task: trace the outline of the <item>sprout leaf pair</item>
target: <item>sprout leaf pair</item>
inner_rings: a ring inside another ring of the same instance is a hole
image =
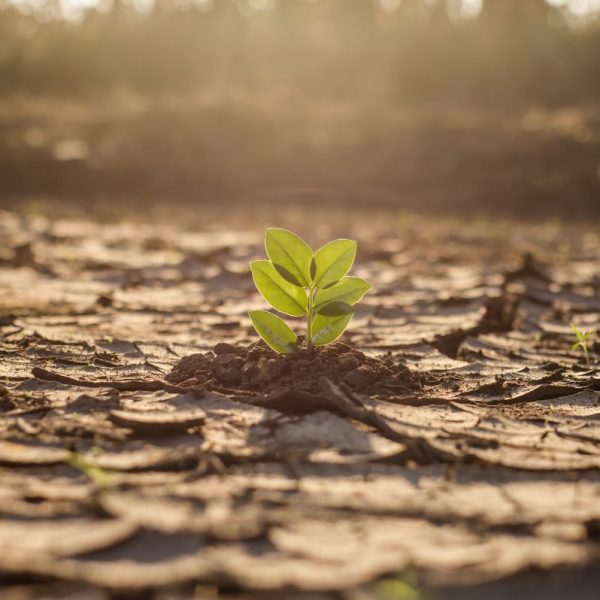
[[[591,339],[595,334],[595,330],[591,329],[587,331],[580,330],[574,323],[571,323],[570,326],[574,333],[577,339],[577,341],[572,345],[571,349],[574,351],[581,349],[585,356],[586,363],[589,368],[590,365],[590,359],[588,343],[591,343]]]
[[[347,275],[355,259],[357,244],[354,240],[338,239],[330,242],[314,252],[308,244],[294,233],[281,228],[270,228],[266,230],[265,243],[268,260],[257,260],[250,263],[254,283],[265,300],[277,311],[292,317],[306,317],[307,328],[306,343],[308,348],[332,343],[343,333],[352,317],[355,305],[372,286],[363,279]],[[287,323],[272,313],[262,310],[249,311],[253,325],[263,340],[275,351],[282,354],[288,354],[297,350],[299,345],[298,338]]]

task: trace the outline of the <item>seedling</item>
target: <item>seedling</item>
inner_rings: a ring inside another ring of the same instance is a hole
[[[82,454],[75,452],[70,452],[66,463],[84,473],[99,489],[107,489],[110,485],[110,479],[106,471],[100,467],[89,462]]]
[[[265,246],[268,260],[257,260],[250,263],[254,283],[263,297],[274,309],[288,316],[306,318],[306,348],[329,344],[335,341],[345,330],[353,315],[355,305],[372,286],[364,279],[347,275],[355,259],[357,244],[355,240],[339,239],[330,242],[314,252],[308,244],[294,233],[281,228],[267,228],[265,235]],[[249,315],[258,334],[272,349],[281,354],[295,353],[299,346],[298,337],[285,321],[270,312],[262,310],[252,310]]]
[[[575,351],[580,349],[584,353],[586,361],[587,366],[590,367],[590,361],[588,344],[595,332],[593,329],[586,331],[581,330],[573,323],[571,323],[570,326],[577,338],[577,341],[572,345],[571,350]]]
[[[390,577],[380,580],[374,587],[375,597],[379,600],[423,600],[428,597],[423,589],[419,586],[415,575],[411,572],[403,572],[394,577]]]
[[[376,588],[376,594],[377,600],[422,600],[423,597],[419,589],[408,583],[402,580],[396,579],[388,579],[380,582]]]

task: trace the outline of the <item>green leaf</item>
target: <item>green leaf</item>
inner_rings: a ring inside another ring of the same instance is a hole
[[[290,354],[297,350],[298,343],[298,339],[296,335],[284,321],[275,315],[263,310],[255,310],[248,313],[253,325],[260,336],[273,350],[281,354]]]
[[[321,306],[317,311],[318,314],[331,317],[334,316],[342,316],[353,312],[354,310],[352,306],[344,302],[335,301],[333,302],[327,303]]]
[[[575,324],[574,323],[570,323],[570,326],[573,331],[575,334],[578,340],[582,341],[583,337],[583,332],[579,330]]]
[[[287,281],[293,285],[299,287],[305,287],[294,277],[295,276],[286,269],[280,265],[274,263],[274,266],[278,273]]]
[[[344,278],[334,285],[326,289],[320,289],[315,296],[315,306],[320,313],[319,307],[332,302],[341,302],[350,305],[357,303],[369,290],[372,287],[370,283],[363,279],[358,277],[349,276]]]
[[[99,488],[106,489],[110,487],[111,480],[108,474],[105,470],[91,462],[83,455],[75,452],[69,452],[69,455],[66,461],[66,463],[82,472]]]
[[[281,267],[287,271],[299,284],[303,287],[307,287],[311,284],[310,268],[313,252],[309,245],[297,235],[287,230],[278,228],[267,228],[265,235],[265,246],[267,254],[272,263]]]
[[[574,342],[576,343],[572,344],[571,349],[573,351],[577,350],[581,344],[580,342]]]
[[[314,260],[316,267],[316,274],[314,278],[314,283],[317,288],[324,288],[335,283],[347,274],[353,264],[356,252],[357,245],[356,241],[347,239],[339,239],[328,243],[315,252],[314,256]]]
[[[257,260],[250,263],[253,279],[258,290],[267,302],[277,310],[285,314],[292,316],[301,316],[307,313],[307,301],[306,294],[303,288],[297,287],[287,282],[280,276],[272,263],[268,260]]]
[[[314,319],[312,327],[312,336],[311,338],[312,344],[316,346],[329,344],[338,339],[346,328],[353,315],[350,313],[345,315],[336,317],[330,317],[322,315],[317,315]]]

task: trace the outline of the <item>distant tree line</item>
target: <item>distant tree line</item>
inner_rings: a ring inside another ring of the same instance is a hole
[[[179,92],[211,89],[223,91],[243,89],[274,90],[284,87],[312,97],[382,97],[395,101],[437,101],[558,104],[594,100],[600,96],[600,30],[597,20],[572,26],[566,12],[542,0],[484,0],[478,15],[467,15],[464,0],[276,0],[156,0],[150,9],[140,13],[129,0],[116,0],[109,6],[87,11],[74,20],[62,20],[60,0],[46,0],[30,12],[19,10],[5,0],[0,0],[0,94],[19,92],[59,94],[97,93],[124,87],[147,93]]]

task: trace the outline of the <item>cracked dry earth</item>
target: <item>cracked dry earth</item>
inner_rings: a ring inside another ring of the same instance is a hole
[[[600,559],[600,389],[598,341],[592,346],[589,367],[572,347],[571,319],[585,328],[598,326],[600,314],[600,238],[598,231],[544,224],[497,224],[353,219],[340,231],[321,230],[315,243],[338,233],[360,240],[356,273],[374,283],[340,343],[323,354],[302,356],[299,364],[286,363],[258,346],[246,310],[265,306],[252,287],[247,264],[262,255],[262,223],[246,231],[193,231],[156,225],[113,225],[28,218],[0,212],[0,578],[3,598],[231,598],[365,599],[598,598]],[[71,451],[79,453],[79,467],[72,466]],[[408,597],[405,578],[414,586]]]

